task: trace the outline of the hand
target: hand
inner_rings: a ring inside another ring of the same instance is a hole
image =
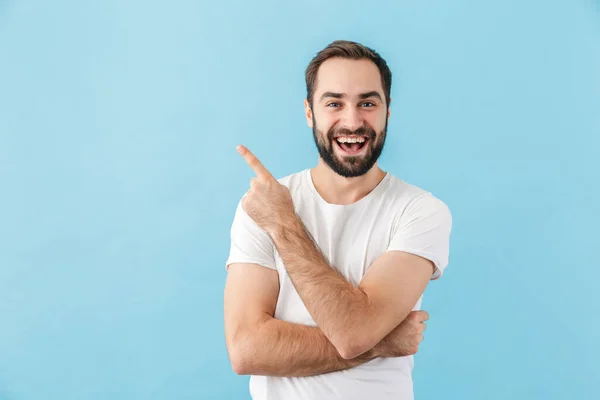
[[[240,145],[236,148],[256,174],[256,177],[251,179],[250,188],[242,200],[242,208],[262,229],[271,234],[289,219],[296,217],[292,199],[287,187],[279,183],[253,154],[245,147]]]
[[[405,320],[386,336],[380,343],[375,346],[374,351],[378,357],[400,357],[412,355],[417,353],[420,344],[423,340],[423,333],[427,327],[425,323],[429,318],[428,312],[421,310],[410,312]]]

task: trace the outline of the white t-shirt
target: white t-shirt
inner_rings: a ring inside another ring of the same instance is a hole
[[[389,174],[366,196],[351,205],[328,204],[317,192],[312,181],[310,169],[277,180],[290,189],[296,212],[326,258],[348,281],[357,286],[371,264],[386,251],[402,251],[415,254],[431,260],[437,267],[431,279],[439,279],[448,263],[450,234],[452,222],[451,214],[445,203],[424,190],[403,181]],[[308,377],[281,377],[251,376],[250,381],[250,393],[254,400],[278,399],[293,400],[316,399],[320,400],[341,399],[413,400],[412,370],[414,365],[413,356],[394,358],[379,358],[347,370]],[[295,323],[316,326],[293,285],[270,237],[243,210],[239,202],[231,230],[231,246],[227,266],[233,263],[255,263],[278,271],[280,287],[274,318]],[[422,296],[413,309],[420,309]]]

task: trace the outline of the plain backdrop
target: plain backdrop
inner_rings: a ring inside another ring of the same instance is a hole
[[[587,0],[342,1],[170,1],[4,1],[0,1],[0,400],[248,399],[248,377],[235,376],[229,365],[223,335],[223,292],[230,226],[236,204],[248,187],[252,172],[234,149],[239,142],[248,146],[278,178],[316,165],[317,151],[303,115],[304,69],[314,54],[335,39],[356,40],[379,51],[393,69],[392,112],[381,167],[400,178],[434,193],[448,204],[454,216],[450,263],[443,278],[428,285],[423,305],[432,317],[414,369],[416,399],[600,399],[600,293],[598,289],[600,232],[600,2]]]

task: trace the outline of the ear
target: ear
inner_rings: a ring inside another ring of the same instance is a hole
[[[307,123],[310,128],[313,128],[313,112],[307,99],[304,99],[304,103],[305,115]]]
[[[391,110],[390,106],[392,101],[391,96],[389,100],[387,115],[388,113],[388,118],[389,118],[391,114]]]

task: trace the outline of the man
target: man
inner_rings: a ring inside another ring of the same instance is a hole
[[[250,390],[253,399],[317,400],[338,399],[413,399],[412,373],[413,358],[423,337],[427,312],[419,311],[423,293],[429,281],[440,277],[448,262],[451,215],[447,206],[429,192],[407,183],[380,169],[377,162],[384,145],[390,109],[391,73],[385,61],[373,50],[354,42],[336,41],[317,54],[306,70],[307,97],[305,101],[305,114],[320,155],[317,166],[276,180],[248,149],[238,145],[238,150],[256,174],[237,209],[231,230],[231,250],[227,261],[228,275],[225,290],[225,335],[230,360],[235,373],[251,375]]]

